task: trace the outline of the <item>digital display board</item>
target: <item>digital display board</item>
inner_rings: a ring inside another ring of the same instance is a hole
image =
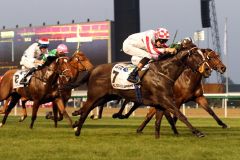
[[[112,61],[112,46],[111,42],[112,32],[112,21],[102,21],[100,22],[90,22],[74,24],[54,25],[48,26],[28,27],[9,29],[0,30],[0,76],[4,74],[7,70],[15,68],[20,68],[20,61],[22,56],[24,52],[32,43],[37,42],[38,39],[44,37],[49,38],[50,43],[49,50],[54,49],[60,44],[63,43],[67,45],[70,53],[68,55],[70,58],[75,51],[80,42],[80,49],[90,60],[94,65],[102,64],[107,63]]]

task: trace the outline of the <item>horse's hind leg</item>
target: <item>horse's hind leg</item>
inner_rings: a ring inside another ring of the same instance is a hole
[[[2,106],[2,110],[0,110],[0,114],[5,114],[5,112],[7,109],[9,105],[10,100],[11,102],[11,97],[9,97],[4,103],[3,108]]]
[[[207,101],[205,97],[203,96],[201,97],[196,98],[196,100],[195,100],[199,105],[203,107],[203,109],[207,111],[217,122],[221,127],[222,125],[222,128],[227,128],[227,125],[220,120],[219,118],[209,106]]]
[[[21,97],[21,96],[17,94],[13,94],[12,97],[12,98],[9,105],[8,106],[5,112],[5,114],[3,118],[2,123],[1,122],[0,127],[2,127],[6,122],[8,116],[12,109],[13,107],[14,109],[14,107],[17,103]]]
[[[134,104],[127,114],[126,113],[123,117],[127,119],[128,117],[129,119],[129,116],[141,105],[135,102]]]
[[[148,112],[145,118],[145,119],[139,127],[138,126],[137,133],[142,133],[142,131],[152,118],[155,114],[156,113],[156,109],[153,107],[151,107]]]
[[[122,115],[124,108],[125,110],[126,104],[130,101],[125,100],[124,101],[121,106],[120,110],[116,113],[115,112],[112,116],[112,118],[115,118],[124,119],[123,115]],[[118,100],[118,104],[120,101],[121,100]]]
[[[19,120],[19,122],[23,122],[27,117],[27,114],[26,105],[25,105],[27,101],[23,100],[25,101],[22,101],[22,115]]]

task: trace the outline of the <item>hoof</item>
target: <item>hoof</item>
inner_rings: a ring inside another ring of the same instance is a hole
[[[119,114],[117,113],[115,113],[112,115],[112,119],[113,117],[114,119],[119,117]]]
[[[78,111],[74,111],[72,114],[72,116],[76,116],[80,115],[80,112]]]
[[[78,125],[78,121],[74,121],[76,122],[72,125],[72,128],[76,128]]]
[[[25,120],[27,116],[22,116],[21,118],[20,116],[19,122],[23,122]]]
[[[47,119],[51,119],[52,115],[52,112],[47,112],[45,118]]]
[[[80,131],[76,131],[75,134],[75,136],[80,136]]]
[[[139,130],[137,130],[136,133],[139,134],[143,134],[143,132]]]
[[[127,118],[123,115],[119,115],[118,118],[120,119],[124,119]]]
[[[229,127],[225,124],[223,124],[222,127],[224,129],[229,128],[231,127]]]
[[[0,123],[0,127],[3,127],[3,123]]]
[[[202,138],[200,137],[205,137],[205,135],[201,132],[197,130],[192,133],[195,134],[197,137]]]
[[[90,118],[93,119],[94,119],[94,115],[91,115]]]

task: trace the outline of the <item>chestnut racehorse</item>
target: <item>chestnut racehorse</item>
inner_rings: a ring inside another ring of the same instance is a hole
[[[166,110],[171,113],[175,114],[183,123],[185,123],[192,132],[194,134],[199,137],[201,137],[205,135],[192,126],[187,119],[176,106],[173,99],[173,91],[172,89],[175,81],[179,76],[185,68],[187,66],[193,70],[199,72],[200,68],[204,68],[201,73],[206,77],[207,77],[211,74],[211,70],[207,64],[205,59],[203,55],[199,53],[199,50],[196,46],[190,49],[186,49],[182,48],[175,56],[159,61],[153,62],[149,65],[149,70],[147,71],[142,79],[141,94],[141,103],[135,93],[135,90],[124,90],[114,89],[111,84],[111,71],[114,64],[106,64],[100,65],[94,68],[89,75],[88,82],[88,86],[87,101],[80,110],[76,111],[81,115],[79,120],[76,125],[77,125],[77,130],[75,133],[76,136],[79,136],[82,127],[90,111],[96,107],[96,106],[100,106],[111,100],[118,99],[119,96],[128,100],[139,104],[146,105],[154,106],[157,110],[157,115],[160,115],[161,110]],[[156,120],[156,130],[155,134],[156,138],[159,138],[159,127],[160,123]]]
[[[76,80],[79,74],[85,71],[88,71],[92,69],[93,67],[92,63],[89,60],[81,51],[76,51],[73,55],[68,61],[69,65],[68,66],[68,72],[72,73],[71,74],[71,82]],[[62,98],[64,104],[66,105],[67,102],[71,96],[71,89],[65,89],[59,91]],[[57,108],[57,104],[53,102],[53,110],[54,116],[49,118],[53,119],[55,123],[55,127],[57,127],[57,120],[62,120],[63,116],[64,115],[60,113],[62,112],[59,112],[60,116],[61,117],[57,118],[57,113],[58,109]],[[27,113],[25,103],[29,100],[23,97],[22,98],[22,105],[23,111],[22,109],[23,114],[19,121],[21,122],[27,117]],[[4,105],[2,112],[4,113],[7,108],[8,101]],[[61,84],[63,84],[62,82]],[[10,100],[9,98],[8,100]],[[59,79],[60,81],[60,78]]]
[[[64,105],[62,100],[59,96],[57,80],[61,77],[61,82],[68,82],[69,77],[71,77],[71,73],[67,72],[69,64],[68,65],[66,57],[49,57],[45,64],[38,70],[34,73],[27,87],[23,87],[14,89],[13,86],[13,75],[18,70],[10,70],[5,73],[0,84],[0,101],[5,100],[11,97],[10,103],[6,111],[3,119],[1,125],[2,126],[4,125],[9,114],[13,107],[14,107],[21,97],[25,97],[25,99],[29,100],[33,100],[32,120],[29,128],[33,128],[34,122],[36,119],[39,105],[47,102],[54,101],[58,106],[61,111],[68,120],[71,125],[73,123],[65,110]]]

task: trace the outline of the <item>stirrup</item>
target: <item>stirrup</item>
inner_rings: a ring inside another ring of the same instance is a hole
[[[133,80],[133,77],[131,77],[129,76],[127,80],[132,83],[137,84],[141,83],[140,79],[136,77],[135,76]]]
[[[23,78],[19,83],[19,84],[26,85],[27,85],[27,79],[25,79]]]

